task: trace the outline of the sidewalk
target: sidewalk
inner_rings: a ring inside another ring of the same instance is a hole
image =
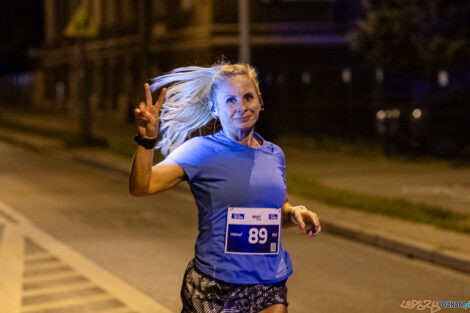
[[[445,204],[455,210],[466,212],[470,209],[466,201],[470,201],[470,168],[454,169],[434,164],[419,164],[411,162],[377,159],[357,156],[353,157],[330,152],[308,152],[292,149],[286,149],[287,168],[305,168],[306,173],[311,174],[327,185],[353,191],[381,195],[393,195],[413,201],[429,200],[431,204]],[[470,236],[440,229],[429,225],[405,221],[376,214],[371,214],[339,207],[334,207],[289,194],[290,203],[303,204],[317,212],[320,218],[324,232],[340,235],[351,239],[457,270],[470,273]],[[0,140],[22,145],[56,157],[77,161],[104,168],[127,175],[130,167],[130,159],[103,148],[83,148],[65,149],[61,141],[14,131],[0,126]],[[132,141],[134,130],[133,126],[118,127],[103,123],[94,129],[94,133],[107,138],[115,148]],[[17,116],[23,122],[38,126],[56,127],[56,129],[70,129],[79,123],[70,120],[44,115]],[[424,181],[430,186],[437,182],[445,183],[449,189],[445,193],[431,187],[427,188],[435,193],[433,197],[426,196],[426,192],[410,192],[421,186]],[[449,194],[457,195],[453,201],[449,201]],[[452,193],[448,192],[452,188],[459,191]],[[188,189],[185,183],[178,187]]]

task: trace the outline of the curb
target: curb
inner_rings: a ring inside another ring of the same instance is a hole
[[[411,241],[407,239],[390,236],[372,232],[364,232],[341,222],[333,222],[322,219],[322,227],[326,233],[332,234],[373,246],[392,252],[406,256],[410,258],[414,258],[451,269],[470,274],[470,258],[464,255],[442,251],[438,251],[433,248],[421,243]],[[81,163],[123,175],[129,176],[129,164],[126,167],[107,164],[96,159],[90,156],[58,149],[57,145],[46,142],[42,145],[36,138],[30,141],[28,137],[21,135],[16,137],[15,132],[9,131],[12,136],[0,136],[0,140],[20,146],[29,148],[35,151],[48,155]],[[180,191],[189,191],[189,188],[178,185]]]
[[[323,219],[321,223],[326,232],[335,235],[343,237],[380,248],[385,250],[406,256],[410,258],[414,258],[462,272],[470,273],[470,259],[463,255],[457,253],[453,253],[438,251],[429,246],[402,238],[387,236],[370,232],[365,232],[348,227],[339,223],[333,223]]]

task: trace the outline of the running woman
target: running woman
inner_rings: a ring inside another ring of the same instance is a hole
[[[256,70],[248,64],[220,64],[210,67],[190,66],[176,69],[154,79],[151,85],[144,84],[146,99],[134,110],[138,130],[135,139],[138,144],[132,165],[130,177],[130,193],[135,196],[146,196],[167,190],[184,180],[189,184],[198,209],[198,235],[195,247],[195,257],[189,263],[184,275],[181,291],[183,306],[182,313],[197,312],[261,312],[266,313],[287,312],[287,294],[286,281],[293,271],[289,254],[283,248],[281,238],[281,226],[296,224],[303,233],[312,237],[320,233],[321,227],[317,215],[303,206],[293,206],[287,201],[284,153],[278,146],[266,140],[254,130],[263,106]],[[221,130],[209,136],[188,137],[213,119],[217,119],[221,125]],[[154,148],[159,149],[166,158],[159,164],[152,166]],[[152,91],[161,90],[157,102],[152,102]],[[159,133],[162,138],[157,142]]]

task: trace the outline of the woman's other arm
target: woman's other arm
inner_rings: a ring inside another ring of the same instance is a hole
[[[282,216],[282,224],[287,226],[288,225],[297,225],[301,230],[301,234],[308,234],[311,238],[321,232],[321,227],[319,219],[316,213],[309,210],[303,206],[293,206],[286,200],[281,208]]]

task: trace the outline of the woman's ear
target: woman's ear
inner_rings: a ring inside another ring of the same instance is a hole
[[[209,101],[209,104],[212,116],[215,118],[218,118],[218,114],[216,106],[214,102],[213,101]]]
[[[260,111],[264,111],[264,103],[262,98],[260,96],[259,101],[261,107]]]

